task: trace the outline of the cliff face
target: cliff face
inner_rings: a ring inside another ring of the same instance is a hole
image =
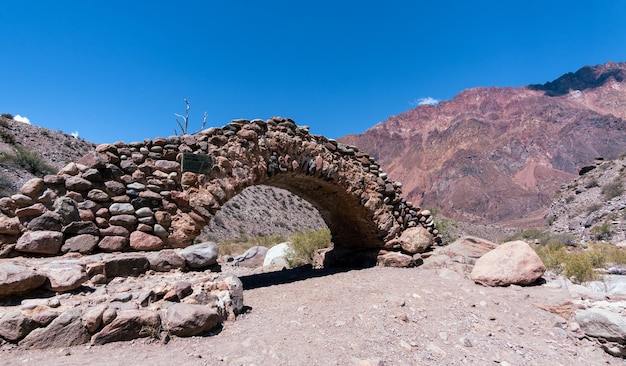
[[[554,194],[562,184],[574,178],[582,166],[589,165],[596,158],[614,159],[626,150],[626,63],[608,63],[593,67],[585,67],[575,73],[570,73],[546,84],[515,88],[475,88],[464,90],[451,100],[442,102],[435,106],[420,106],[382,122],[359,135],[348,135],[339,140],[344,143],[355,145],[375,157],[393,179],[403,182],[404,194],[411,200],[424,206],[438,207],[444,216],[477,223],[496,223],[520,226],[541,223]]]

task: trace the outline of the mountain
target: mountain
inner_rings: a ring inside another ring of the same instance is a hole
[[[434,106],[428,105],[419,106],[375,125],[363,133],[342,137],[338,141],[358,147],[377,159],[391,178],[403,182],[403,190],[408,199],[423,206],[438,208],[443,216],[473,223],[494,223],[518,227],[542,225],[553,196],[562,185],[576,177],[581,167],[592,164],[595,158],[614,159],[626,150],[626,63],[608,63],[601,65],[584,67],[574,73],[568,73],[551,82],[520,87],[481,87],[464,90],[452,99]]]

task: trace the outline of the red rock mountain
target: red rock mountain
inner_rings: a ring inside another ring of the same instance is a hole
[[[597,158],[614,159],[626,151],[626,63],[609,63],[592,67],[588,66],[547,83],[514,88],[508,87],[475,88],[464,90],[452,99],[434,106],[428,105],[420,106],[377,124],[362,134],[341,137],[341,142],[359,147],[377,159],[391,178],[403,182],[403,193],[416,204],[438,208],[443,216],[476,223],[496,223],[513,226],[519,226],[543,224],[543,218],[554,194],[562,184],[573,179],[581,167],[591,164]]]

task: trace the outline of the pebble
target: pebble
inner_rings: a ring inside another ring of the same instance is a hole
[[[401,340],[400,343],[400,347],[401,347],[407,350],[412,350],[413,348],[407,341],[403,340]]]

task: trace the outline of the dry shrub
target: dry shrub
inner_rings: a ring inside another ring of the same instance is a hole
[[[331,234],[329,229],[325,228],[323,229],[303,231],[292,234],[289,239],[290,243],[290,248],[287,256],[287,260],[290,267],[294,267],[311,263],[315,254],[318,249],[327,248],[333,246]]]
[[[259,236],[250,237],[244,236],[237,238],[220,242],[219,247],[220,254],[225,255],[236,255],[244,253],[247,250],[255,246],[271,247],[279,243],[287,241],[283,236]]]
[[[624,192],[623,186],[621,180],[618,178],[613,181],[614,182],[609,183],[603,187],[602,186],[602,191],[601,191],[605,200],[610,200],[623,194]]]

